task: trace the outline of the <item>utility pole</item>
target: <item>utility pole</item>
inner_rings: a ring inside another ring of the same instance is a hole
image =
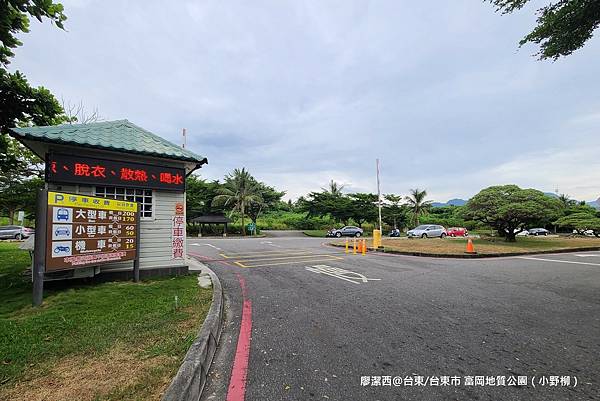
[[[377,185],[378,203],[379,223],[379,229],[381,233],[382,231],[382,204],[381,200],[380,183],[380,173],[379,164],[379,160],[377,157],[376,161],[377,181]]]
[[[183,139],[183,143],[182,148],[185,149],[186,145],[186,128],[183,128],[182,131]]]

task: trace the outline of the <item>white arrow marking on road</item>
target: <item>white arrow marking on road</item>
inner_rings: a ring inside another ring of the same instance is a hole
[[[367,283],[369,281],[378,281],[382,279],[368,278],[362,274],[339,268],[333,267],[326,265],[315,265],[310,267],[304,267],[309,271],[315,272],[315,273],[328,275],[334,277],[357,284],[363,283]]]
[[[584,258],[589,257],[600,257],[600,254],[578,254],[575,256]]]

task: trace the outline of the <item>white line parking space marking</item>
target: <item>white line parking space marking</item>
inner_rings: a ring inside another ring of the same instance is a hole
[[[578,254],[575,256],[584,258],[591,257],[600,257],[600,254]]]
[[[583,265],[600,266],[600,264],[598,263],[581,262],[575,261],[562,260],[552,259],[543,258],[527,257],[521,256],[523,257],[518,257],[516,258],[522,259],[539,261],[543,261],[561,263],[574,264]]]
[[[314,272],[320,274],[324,274],[357,284],[366,283],[369,281],[378,281],[382,279],[368,278],[362,274],[343,269],[341,268],[331,267],[327,265],[313,265],[315,266],[306,267],[306,270]]]
[[[222,249],[215,246],[211,244],[205,243],[206,244],[193,243],[189,245],[198,246],[208,246],[220,251],[222,250]]]

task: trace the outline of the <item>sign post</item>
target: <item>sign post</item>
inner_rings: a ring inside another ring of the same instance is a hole
[[[32,272],[33,292],[32,302],[33,306],[40,306],[43,301],[43,288],[45,265],[46,247],[46,235],[48,196],[48,192],[45,188],[38,192],[37,197],[36,226],[36,231],[34,241],[34,260]]]
[[[55,192],[49,191],[47,201],[47,219],[46,230],[47,240],[45,270],[52,271],[66,270],[108,263],[127,261],[134,261],[137,256],[137,241],[139,234],[139,208],[137,202]]]
[[[62,271],[124,261],[133,261],[133,280],[139,282],[140,216],[139,204],[134,202],[43,190],[38,193],[37,204],[34,264],[32,273],[33,287],[33,306],[41,305],[43,298],[43,281],[46,272]]]

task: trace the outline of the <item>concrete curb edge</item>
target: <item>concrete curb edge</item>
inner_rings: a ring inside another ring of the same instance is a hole
[[[223,314],[224,310],[223,291],[221,284],[217,276],[211,269],[197,261],[192,260],[202,266],[202,272],[207,272],[212,281],[213,293],[212,304],[195,340],[187,352],[177,373],[160,401],[198,401],[205,386],[208,374],[219,340],[222,330]]]
[[[600,247],[586,247],[543,251],[527,252],[515,252],[499,254],[485,254],[481,253],[471,254],[440,254],[420,252],[401,251],[397,251],[389,249],[375,249],[369,246],[367,250],[390,254],[396,254],[400,255],[437,258],[462,259],[494,258],[535,255],[581,252],[592,251],[600,251]],[[339,247],[343,247],[346,245],[329,243],[328,246]]]

